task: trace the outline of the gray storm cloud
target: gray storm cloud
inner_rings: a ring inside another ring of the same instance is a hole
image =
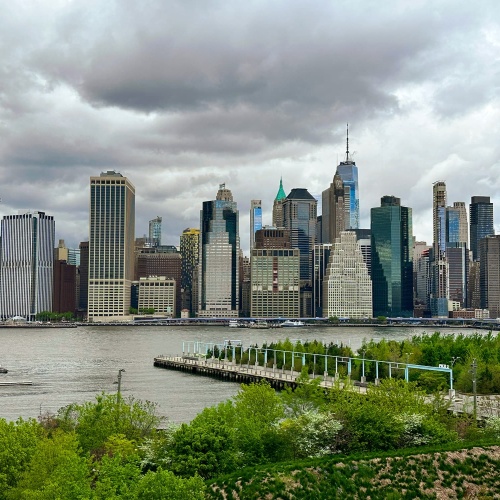
[[[196,225],[201,202],[214,196],[219,182],[227,182],[242,210],[241,232],[248,232],[246,211],[252,198],[263,199],[265,223],[282,174],[287,191],[300,184],[317,194],[328,186],[345,149],[345,122],[351,122],[352,146],[360,171],[362,223],[368,225],[369,210],[385,194],[401,195],[420,221],[430,206],[431,181],[444,174],[453,197],[467,202],[472,194],[487,194],[484,179],[491,179],[497,165],[498,91],[499,8],[495,2],[484,2],[479,10],[465,2],[443,1],[435,2],[303,1],[252,2],[192,1],[65,1],[16,4],[3,1],[0,49],[0,161],[4,215],[27,205],[24,197],[56,217],[57,232],[74,245],[86,237],[88,177],[111,168],[128,175],[137,188],[137,235],[145,233],[148,218],[163,214],[165,243],[176,244],[183,228]],[[414,228],[428,238],[430,221]]]

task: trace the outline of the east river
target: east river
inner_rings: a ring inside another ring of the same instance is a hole
[[[232,397],[240,385],[153,367],[153,357],[162,354],[182,354],[182,341],[221,342],[227,339],[240,340],[247,346],[284,338],[329,342],[341,342],[355,350],[361,346],[363,339],[379,340],[383,338],[400,340],[427,332],[431,333],[435,329],[416,327],[335,327],[255,330],[249,329],[231,329],[221,326],[127,326],[117,327],[85,326],[76,328],[0,328],[0,364],[10,371],[6,374],[0,374],[0,382],[32,381],[34,385],[0,386],[0,418],[10,419],[36,417],[47,412],[55,413],[58,409],[71,403],[89,401],[102,392],[113,393],[117,390],[118,371],[124,368],[121,381],[122,396],[158,402],[158,412],[174,422],[188,422],[203,409]],[[458,333],[471,334],[477,330],[448,328],[441,331],[446,334]]]

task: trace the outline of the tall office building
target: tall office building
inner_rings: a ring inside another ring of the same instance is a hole
[[[459,242],[463,243],[468,244],[469,239],[468,234],[469,233],[468,226],[468,220],[465,202],[453,202],[453,208],[458,211],[459,217]]]
[[[282,178],[280,178],[280,183],[278,191],[273,204],[272,225],[275,227],[280,228],[284,227],[283,218],[283,203],[286,198],[286,194],[284,190],[282,182]]]
[[[371,208],[371,233],[372,271],[371,275],[373,290],[373,316],[400,317],[413,317],[413,249],[412,212],[411,208],[401,206],[399,198],[392,196],[384,196],[381,200],[381,207]]]
[[[468,277],[467,288],[467,307],[473,309],[481,309],[481,301],[480,278],[480,263],[478,259],[469,263]]]
[[[333,243],[340,235],[340,233],[346,229],[346,222],[349,216],[345,209],[345,187],[341,177],[337,171],[333,178],[333,180],[328,189],[324,190],[322,194],[322,232],[321,239],[323,243]]]
[[[158,216],[157,217],[149,221],[149,241],[152,247],[156,247],[161,245],[161,237],[162,221],[162,217]]]
[[[54,260],[53,287],[53,292],[52,311],[58,313],[70,313],[74,314],[77,308],[77,301],[76,297],[77,287],[77,266],[70,264],[65,260]]]
[[[239,312],[239,252],[240,248],[239,227],[239,216],[236,203],[233,199],[231,191],[221,184],[216,196],[216,200],[203,202],[200,218],[200,225],[201,233],[200,246],[198,300],[198,316],[211,317],[237,317]]]
[[[473,260],[479,260],[479,243],[481,239],[494,234],[493,213],[493,203],[490,202],[490,197],[484,196],[471,196],[470,211],[470,248]]]
[[[316,241],[317,211],[317,201],[306,189],[300,188],[294,188],[283,202],[283,219],[285,228],[290,231],[290,242],[292,248],[298,248],[300,252],[301,307],[301,317],[309,317],[313,315],[312,302],[313,295],[312,284],[312,251]]]
[[[261,200],[251,200],[250,215],[250,249],[254,248],[255,242],[255,235],[256,231],[262,229],[262,204]]]
[[[462,229],[461,224],[461,214],[459,209],[452,207],[447,207],[445,212],[446,222],[446,244],[451,243],[460,243],[462,235],[461,232]]]
[[[102,172],[99,177],[90,177],[90,223],[89,246],[88,320],[95,321],[128,316],[130,305],[130,289],[134,274],[135,195],[135,189],[132,183],[118,172],[112,171]]]
[[[52,310],[53,288],[53,256],[55,240],[55,225],[53,217],[39,211],[16,215],[4,216],[1,225],[1,249],[0,284],[0,312],[3,319],[20,316],[28,320],[34,320],[38,313]]]
[[[86,317],[88,305],[89,260],[89,241],[80,242],[79,246],[80,254],[80,262],[78,270],[78,281],[79,285],[78,294],[78,309],[81,316]]]
[[[372,317],[372,285],[355,233],[351,231],[344,231],[332,246],[329,262],[323,283],[323,317],[346,317],[359,319]]]
[[[413,247],[413,276],[414,298],[414,315],[417,315],[416,311],[421,311],[419,315],[423,316],[424,314],[428,315],[429,309],[430,282],[429,279],[429,252],[431,247],[424,241],[415,241],[414,238]]]
[[[469,251],[466,246],[466,242],[447,242],[447,250],[446,248],[449,276],[449,298],[451,301],[460,303],[461,308],[465,308],[467,304],[467,289],[469,265]]]
[[[323,242],[323,238],[322,240],[323,234],[323,218],[322,214],[317,216],[316,225],[317,244],[322,244]]]
[[[337,171],[341,178],[345,188],[345,193],[344,200],[346,203],[345,207],[346,211],[346,222],[345,229],[359,229],[359,197],[358,174],[358,169],[355,162],[352,159],[349,152],[349,145],[348,126],[347,128],[347,134],[346,159],[337,166]]]
[[[239,264],[239,268],[240,296],[239,300],[240,308],[240,315],[243,317],[249,317],[251,308],[251,258],[243,255],[242,251],[240,248]]]
[[[186,228],[180,237],[180,251],[182,260],[181,287],[181,292],[182,296],[181,305],[182,309],[188,309],[192,315],[195,313],[197,308],[197,303],[193,301],[193,293],[194,273],[199,261],[199,248],[200,230],[196,228]]]
[[[313,311],[315,317],[323,317],[323,283],[330,256],[332,245],[331,243],[323,243],[314,245],[312,258],[313,262],[313,282],[312,286],[313,290]]]
[[[431,274],[432,290],[430,300],[431,313],[433,317],[448,317],[449,283],[449,273],[448,264],[446,256],[446,242],[447,238],[446,223],[446,184],[442,181],[438,181],[433,184],[433,244],[431,266]]]
[[[367,266],[368,272],[371,278],[371,229],[356,229],[352,231],[356,234],[357,241],[363,256],[364,261]]]
[[[459,302],[462,308],[466,307],[467,286],[467,282],[469,262],[469,252],[467,248],[468,235],[467,224],[467,216],[464,202],[454,202],[453,207],[447,207],[445,212],[446,220],[446,259],[448,266],[448,281],[449,299],[454,302]]]
[[[312,250],[316,242],[316,233],[317,201],[305,188],[294,188],[286,198],[283,203],[283,216],[284,226],[290,233],[291,248],[298,248],[300,251],[300,277],[301,281],[311,284],[312,280]]]
[[[480,300],[481,308],[489,310],[491,318],[495,318],[500,317],[500,235],[489,235],[479,241],[480,291]]]
[[[431,283],[430,260],[431,247],[424,246],[421,252],[416,255],[414,254],[415,291],[414,304],[414,316],[427,316],[430,312],[430,298],[432,286]]]
[[[268,318],[285,317],[289,318],[300,317],[300,249],[292,249],[283,229],[267,228],[258,231],[256,235],[256,243],[251,252],[251,317]]]

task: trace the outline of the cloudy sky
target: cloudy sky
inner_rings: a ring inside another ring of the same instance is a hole
[[[226,182],[239,206],[242,247],[247,250],[250,199],[263,199],[264,223],[271,224],[271,208],[282,175],[286,193],[295,187],[304,187],[317,196],[331,183],[338,161],[344,159],[346,122],[350,128],[350,149],[359,169],[361,225],[369,228],[369,211],[386,194],[399,196],[403,204],[413,208],[414,235],[421,240],[431,241],[432,182],[443,179],[447,183],[448,201],[469,201],[472,195],[490,196],[495,204],[496,227],[500,221],[500,105],[500,5],[499,1],[415,0],[410,1],[328,0],[221,1],[201,0],[0,0],[0,215],[15,214],[21,209],[43,210],[56,218],[56,235],[72,247],[88,237],[89,176],[113,169],[130,178],[136,189],[136,235],[147,233],[147,221],[158,215],[163,217],[163,243],[178,245],[180,232],[187,227],[198,227],[201,201],[214,199],[219,183]]]

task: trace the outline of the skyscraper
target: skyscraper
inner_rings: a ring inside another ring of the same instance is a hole
[[[346,192],[343,200],[346,202],[346,210],[345,229],[359,229],[359,197],[358,174],[358,169],[355,162],[352,159],[349,152],[349,145],[348,126],[347,128],[347,134],[346,159],[337,166],[337,171],[343,182]]]
[[[254,248],[255,242],[255,233],[262,228],[262,204],[261,200],[251,200],[250,213],[250,249]]]
[[[272,223],[274,227],[280,228],[284,227],[283,218],[283,203],[286,197],[286,194],[284,190],[282,182],[282,178],[280,178],[280,182],[279,189],[275,198],[273,205],[273,212]]]
[[[180,251],[182,259],[182,272],[181,276],[182,300],[182,309],[188,309],[193,315],[196,311],[198,305],[193,302],[193,291],[194,273],[199,261],[199,248],[200,230],[196,228],[186,228],[180,237]]]
[[[415,294],[414,301],[415,305],[414,310],[414,316],[425,316],[430,310],[430,305],[431,285],[430,260],[429,255],[431,252],[431,247],[426,246],[425,242],[420,242],[423,243],[420,253],[414,254]]]
[[[465,202],[453,202],[453,208],[457,210],[459,214],[459,242],[467,244],[469,240],[468,235],[468,220]]]
[[[469,252],[464,242],[448,242],[447,247],[447,257],[449,276],[449,300],[460,303],[461,309],[467,306],[467,288],[469,264]]]
[[[489,310],[491,318],[496,318],[500,316],[500,235],[492,235],[482,238],[479,243],[480,291],[480,300],[481,308]]]
[[[313,290],[313,309],[315,317],[323,317],[323,292],[324,290],[323,283],[328,265],[332,244],[330,243],[323,243],[321,244],[316,244],[313,249],[313,282],[312,286]]]
[[[322,235],[321,239],[323,243],[333,243],[340,235],[340,233],[346,229],[346,222],[349,216],[345,209],[345,187],[341,177],[337,171],[333,178],[333,180],[328,189],[324,190],[322,194]]]
[[[39,211],[16,215],[4,216],[1,225],[1,253],[2,257],[0,271],[0,296],[1,318],[6,319],[16,316],[21,316],[28,320],[34,320],[38,313],[52,310],[53,288],[53,256],[55,240],[55,225],[53,217]]]
[[[368,318],[372,317],[372,285],[355,233],[350,231],[343,231],[332,246],[328,265],[323,283],[323,316],[330,317]]]
[[[131,282],[134,276],[135,199],[135,189],[130,181],[119,173],[114,171],[102,172],[99,177],[90,177],[90,214],[89,259],[88,312],[88,319],[96,321],[112,317],[121,317],[129,315]]]
[[[162,217],[158,216],[156,218],[149,221],[149,243],[154,247],[161,245],[161,237],[162,221]]]
[[[446,223],[446,184],[442,181],[438,181],[433,184],[433,244],[431,264],[431,276],[432,290],[430,300],[431,314],[435,317],[448,317],[449,284],[449,274],[448,263],[446,257],[446,242],[447,238]]]
[[[89,241],[84,241],[79,244],[80,255],[79,276],[78,305],[79,313],[82,317],[86,317],[88,308],[88,300],[89,268]]]
[[[373,316],[406,317],[413,316],[413,249],[412,212],[411,208],[401,206],[399,198],[392,196],[384,196],[381,200],[381,207],[371,208],[371,234],[372,270],[371,274],[373,291]]]
[[[473,260],[479,260],[479,242],[481,239],[494,234],[493,215],[493,203],[490,202],[490,197],[484,196],[471,196],[470,213],[470,248],[472,252]]]
[[[70,264],[65,260],[54,260],[53,287],[52,311],[58,313],[70,313],[74,314],[77,308],[77,301],[76,297],[77,287],[77,266]]]
[[[307,282],[310,286],[312,282],[312,252],[313,248],[316,243],[316,233],[317,201],[305,188],[294,188],[286,198],[283,203],[283,215],[284,227],[289,230],[290,234],[291,247],[300,249],[300,278],[302,282]]]
[[[462,229],[461,224],[461,214],[458,208],[451,207],[447,207],[445,212],[446,220],[446,243],[460,243],[462,235],[461,232]]]
[[[231,191],[221,184],[216,196],[216,200],[203,202],[200,218],[201,237],[200,242],[200,264],[198,293],[199,297],[198,315],[208,317],[237,317],[239,312],[239,251],[240,247],[239,230],[239,216],[236,203],[233,199]]]
[[[453,207],[446,207],[446,259],[448,266],[449,300],[459,302],[462,308],[466,306],[469,252],[467,248],[468,233],[467,226],[467,216],[464,202],[454,202]]]

